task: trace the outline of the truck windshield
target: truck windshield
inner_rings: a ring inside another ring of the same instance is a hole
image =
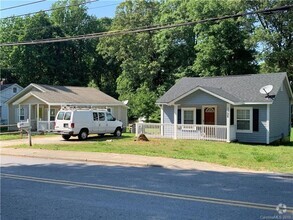
[[[57,120],[63,120],[64,114],[64,112],[59,112],[57,118]]]

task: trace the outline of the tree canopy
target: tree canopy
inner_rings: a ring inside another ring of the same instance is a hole
[[[11,82],[16,82],[23,86],[33,82],[42,84],[88,86],[95,87],[120,100],[129,100],[129,115],[134,118],[145,116],[148,119],[157,119],[159,112],[154,102],[179,79],[188,76],[217,76],[279,72],[287,72],[290,80],[293,80],[292,21],[292,8],[286,10],[267,13],[260,13],[248,16],[200,23],[155,31],[145,31],[140,33],[119,35],[108,37],[44,44],[1,46],[0,58],[1,78],[5,78]],[[82,0],[60,0],[53,4],[51,13],[40,12],[29,16],[21,17],[14,17],[0,20],[0,43],[29,41],[62,37],[66,37],[111,31],[141,29],[146,27],[180,23],[230,15],[242,12],[278,7],[290,4],[291,0],[264,0],[260,1],[240,0],[219,1],[207,0],[126,0],[117,6],[114,18],[98,18],[88,13],[87,8],[84,4],[79,4]]]

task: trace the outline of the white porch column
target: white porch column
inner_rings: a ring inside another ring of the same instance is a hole
[[[161,136],[164,136],[164,116],[163,105],[161,105],[160,108],[161,122]]]
[[[174,124],[173,122],[174,126],[174,137],[172,138],[177,139],[177,129],[178,131],[177,127],[178,123],[177,125],[178,119],[178,105],[174,105]]]
[[[29,115],[28,121],[29,121],[30,130],[32,130],[31,116],[31,111],[32,107],[31,109],[31,104],[29,104],[29,109],[28,107]],[[31,145],[30,144],[30,146],[31,146]]]
[[[270,142],[270,104],[267,104],[267,115],[266,128],[267,132],[266,133],[266,144],[269,144]]]
[[[21,105],[19,103],[18,108],[18,114],[19,112],[18,118],[18,122],[20,122],[20,117],[21,109]]]
[[[226,106],[226,119],[227,135],[227,142],[230,142],[231,140],[230,134],[231,130],[230,120],[231,116],[231,107],[229,103],[227,103]]]
[[[31,122],[31,104],[29,104],[29,110],[28,108],[29,114],[29,119]]]
[[[37,104],[37,131],[39,131],[39,104]]]
[[[51,108],[50,110],[50,105],[48,105],[48,132],[50,129],[50,112]]]

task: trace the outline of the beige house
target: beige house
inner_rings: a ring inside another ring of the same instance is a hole
[[[119,101],[95,88],[66,86],[55,86],[35,84],[32,83],[25,88],[19,93],[6,102],[9,110],[8,123],[12,124],[29,119],[31,120],[32,130],[43,131],[53,130],[55,117],[58,111],[64,106],[68,106],[92,108],[107,109],[113,114],[113,116],[122,121],[124,126],[127,126],[128,122],[127,110],[128,108],[123,102]]]

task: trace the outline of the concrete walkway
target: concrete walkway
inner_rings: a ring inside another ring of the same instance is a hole
[[[27,139],[18,140],[1,141],[1,155],[6,155],[28,157],[34,157],[52,159],[66,160],[71,161],[88,162],[92,162],[106,164],[122,165],[127,166],[146,166],[163,167],[169,169],[176,169],[191,170],[193,169],[205,171],[227,172],[258,173],[270,173],[272,172],[256,171],[244,169],[228,167],[216,164],[187,160],[176,159],[160,157],[154,157],[134,155],[125,154],[107,153],[86,152],[82,152],[53,150],[35,149],[13,148],[11,147],[21,144],[26,144],[28,143]],[[44,144],[49,143],[68,144],[68,142],[61,140],[60,136],[55,136],[51,137],[34,138],[33,141],[34,144]],[[70,144],[74,144],[79,143],[78,141],[71,141]]]

